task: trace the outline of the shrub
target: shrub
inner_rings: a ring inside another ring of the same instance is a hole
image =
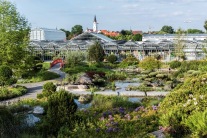
[[[16,82],[12,80],[11,79],[11,78],[13,74],[13,73],[10,67],[3,65],[1,66],[0,67],[0,85],[2,86],[7,85],[11,85],[11,84]]]
[[[15,119],[11,112],[5,107],[1,106],[0,107],[0,137],[5,138],[13,137],[17,137],[18,131],[17,126],[15,126]]]
[[[105,54],[103,49],[100,43],[96,42],[95,43],[95,44],[89,47],[88,52],[88,60],[92,62],[100,62],[104,60],[104,58]]]
[[[135,108],[139,106],[141,104],[139,103],[133,103],[127,100],[129,99],[127,97],[115,96],[109,96],[95,95],[93,98],[93,99],[91,107],[94,108],[98,109],[99,110],[111,109],[117,107],[131,108]]]
[[[157,73],[156,78],[165,78],[167,76],[164,74],[158,74]]]
[[[181,62],[176,60],[177,61],[174,61],[170,62],[170,68],[175,69],[175,68],[179,68],[181,66]]]
[[[116,56],[112,54],[113,55],[109,55],[107,58],[107,61],[113,64],[114,63],[117,61],[117,57]]]
[[[142,60],[139,64],[139,68],[140,67],[143,69],[148,70],[152,70],[160,68],[161,64],[161,62],[160,61],[155,59],[152,57],[146,57],[146,58]]]
[[[86,59],[86,53],[85,52],[77,51],[69,51],[67,54],[66,58],[66,62],[67,66],[72,67],[79,65]]]
[[[159,113],[160,111],[160,121],[163,126],[167,128],[170,128],[170,132],[173,132],[174,136],[178,137],[187,133],[189,133],[189,126],[185,125],[184,117],[185,118],[187,118],[196,111],[197,112],[204,112],[206,109],[206,103],[205,99],[207,98],[206,90],[207,86],[207,74],[202,74],[195,77],[190,77],[185,79],[184,83],[182,85],[178,85],[169,95],[168,94],[162,103],[161,102]],[[194,118],[190,118],[188,119],[192,119]]]
[[[205,112],[195,112],[187,118],[184,120],[184,124],[188,127],[189,127],[194,136],[201,138],[203,138],[207,137],[207,110],[203,111]]]
[[[119,67],[124,68],[128,67],[129,66],[138,66],[139,62],[140,61],[136,58],[130,55],[131,56],[129,56],[125,59],[119,64]]]
[[[42,92],[45,97],[49,97],[51,95],[56,92],[56,87],[57,89],[56,84],[55,86],[52,82],[48,82],[43,85],[43,88]]]
[[[154,77],[159,73],[157,72],[152,72],[150,73],[149,74],[150,77]]]
[[[77,109],[77,106],[72,95],[72,94],[69,93],[63,90],[62,90],[58,92],[53,94],[54,95],[49,96],[48,101],[48,107],[47,114],[45,120],[43,120],[43,124],[42,124],[41,128],[44,134],[48,136],[52,134],[52,135],[57,136],[57,134],[59,130],[62,126],[66,125],[70,128],[73,124],[72,122],[73,120],[73,116]]]
[[[126,73],[122,72],[113,72],[111,73],[107,73],[106,76],[107,80],[111,81],[120,80],[125,80],[127,76],[126,77]]]
[[[4,100],[9,99],[20,96],[26,93],[27,93],[27,88],[23,86],[17,86],[13,88],[5,87],[1,89],[0,90],[0,100]]]

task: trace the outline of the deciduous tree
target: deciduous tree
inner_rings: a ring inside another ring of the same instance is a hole
[[[29,45],[29,35],[30,27],[26,19],[20,15],[17,11],[15,6],[10,2],[5,0],[0,0],[0,50],[0,64],[9,65],[14,71],[15,69],[15,73],[21,70],[27,70],[27,60],[30,55],[27,50],[27,46]]]
[[[166,25],[162,27],[161,31],[169,34],[173,34],[174,32],[174,28],[173,30],[172,26],[168,26]]]
[[[100,62],[104,60],[104,58],[105,54],[103,49],[100,43],[98,42],[94,42],[96,43],[91,46],[90,47],[88,50],[88,60],[92,62]]]

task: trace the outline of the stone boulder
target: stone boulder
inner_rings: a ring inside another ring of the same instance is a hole
[[[79,102],[82,103],[87,103],[91,101],[91,96],[89,95],[81,95],[78,99]]]
[[[88,89],[88,86],[86,85],[78,85],[78,88],[81,89]]]
[[[40,115],[44,113],[44,108],[40,106],[36,106],[35,108],[34,106],[33,113],[36,114],[40,114]]]
[[[40,121],[40,118],[36,117],[32,114],[28,114],[25,119],[26,122],[29,127],[30,125],[30,127],[35,125],[36,123]]]
[[[81,76],[80,77],[77,81],[78,84],[87,85],[91,85],[92,83],[92,79],[86,74],[84,74]]]

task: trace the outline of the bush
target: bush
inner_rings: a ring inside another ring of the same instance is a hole
[[[135,108],[139,106],[141,104],[139,103],[133,103],[127,100],[129,99],[127,97],[115,96],[109,96],[95,95],[93,98],[93,99],[92,103],[91,108],[95,108],[99,110],[111,109],[114,108],[118,107],[131,108]]]
[[[170,68],[175,69],[175,68],[179,68],[181,66],[181,62],[176,60],[177,61],[174,61],[170,62]]]
[[[150,70],[159,69],[161,65],[161,62],[160,61],[155,59],[152,57],[146,57],[146,58],[142,60],[139,64],[139,67],[146,70]]]
[[[161,125],[166,128],[170,128],[170,132],[176,137],[179,137],[189,133],[189,126],[184,123],[186,121],[183,119],[194,119],[189,117],[196,111],[197,112],[204,112],[206,109],[206,100],[207,96],[206,92],[207,84],[207,74],[203,74],[195,77],[190,77],[185,79],[184,83],[182,85],[178,85],[169,95],[168,94],[162,103],[161,102],[159,113],[160,111],[160,119]],[[200,120],[199,124],[200,123],[205,123]],[[189,120],[189,122],[193,121],[194,120]]]
[[[68,51],[66,58],[66,62],[67,66],[72,67],[79,65],[86,59],[86,53],[81,51],[70,51],[69,53]]]
[[[48,82],[43,85],[43,89],[42,92],[43,96],[48,97],[54,93],[56,92],[56,87],[57,89],[56,84],[55,86],[52,82]]]
[[[116,56],[112,54],[113,55],[109,55],[107,58],[107,61],[113,64],[114,63],[117,61],[117,57]]]
[[[27,88],[23,86],[17,86],[13,88],[5,87],[0,89],[0,100],[4,100],[9,99],[23,95],[26,93],[27,93]]]
[[[15,127],[15,123],[18,123],[15,120],[14,116],[13,115],[6,107],[0,106],[0,137],[5,138],[13,137],[17,137],[18,133],[18,130],[16,125]]]
[[[16,82],[12,80],[11,79],[11,78],[13,74],[13,73],[10,67],[3,65],[1,66],[0,67],[0,85],[2,86],[6,85],[10,85],[14,83]]]
[[[110,81],[121,80],[125,80],[127,76],[126,73],[122,72],[114,72],[110,73],[107,73],[106,76],[107,80]]]
[[[58,132],[59,131],[61,127],[66,125],[70,128],[73,124],[73,116],[77,109],[77,106],[71,93],[69,93],[63,90],[60,91],[49,96],[48,101],[48,108],[46,117],[43,121],[43,123],[40,128],[41,128],[42,132],[47,136],[52,135],[57,136]]]
[[[89,47],[88,52],[88,60],[92,62],[102,62],[104,59],[105,54],[103,49],[100,43],[99,42],[95,42],[95,44]]]
[[[125,59],[119,64],[119,67],[124,68],[128,67],[129,66],[138,66],[139,62],[140,61],[136,58],[130,55],[131,56],[129,56]]]
[[[189,127],[191,131],[195,137],[203,138],[207,137],[207,110],[203,111],[205,112],[195,112],[187,118],[184,120],[184,124],[188,127]]]

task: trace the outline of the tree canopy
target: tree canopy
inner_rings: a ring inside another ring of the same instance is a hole
[[[174,32],[174,30],[172,26],[169,26],[165,25],[165,27],[164,25],[160,31],[163,32],[170,34],[173,34]]]
[[[204,27],[207,33],[207,19],[204,23]]]
[[[90,47],[88,50],[88,60],[94,62],[100,62],[104,60],[104,58],[105,54],[103,49],[100,43],[98,42],[94,42],[96,43],[91,46]]]
[[[29,62],[28,57],[29,59],[30,55],[27,49],[27,47],[29,44],[29,35],[30,27],[26,19],[19,14],[16,9],[16,8],[11,2],[3,0],[0,0],[0,50],[0,64],[8,65],[9,66],[17,72],[20,70],[24,70],[28,69],[27,61],[28,62]]]
[[[83,31],[83,29],[81,25],[76,25],[72,27],[71,32],[74,36],[76,36],[82,33]]]

